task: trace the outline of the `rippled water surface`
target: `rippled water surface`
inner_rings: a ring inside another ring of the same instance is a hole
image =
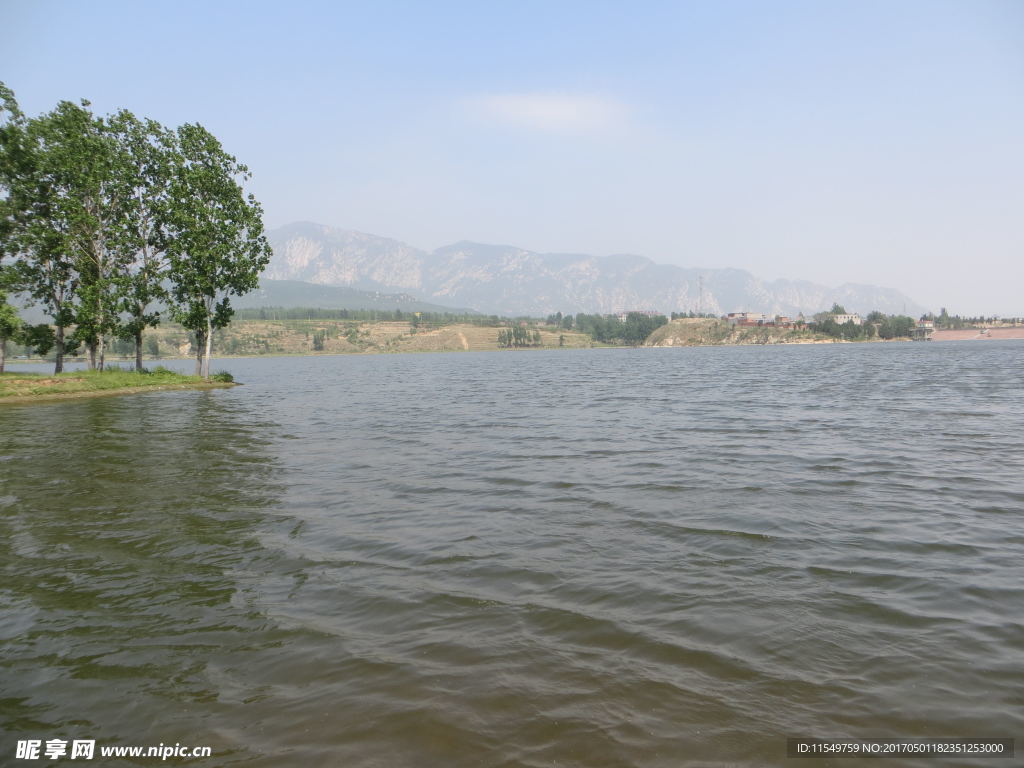
[[[103,744],[194,743],[213,747],[214,758],[189,765],[318,766],[652,766],[784,764],[786,736],[915,738],[973,736],[1024,738],[1024,343],[946,343],[325,357],[229,361],[226,365],[246,386],[224,391],[160,393],[0,408],[0,764],[13,755],[13,738],[92,738]]]

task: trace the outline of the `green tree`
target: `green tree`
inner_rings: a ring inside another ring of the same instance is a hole
[[[627,315],[625,323],[621,324],[618,337],[625,343],[633,345],[641,345],[654,330],[668,322],[667,318],[663,316],[650,316],[637,312],[632,312]]]
[[[69,192],[67,214],[72,229],[71,252],[78,263],[79,279],[75,335],[87,344],[91,368],[104,369],[108,335],[119,331],[119,302],[117,278],[135,258],[135,246],[125,225],[132,192],[126,152],[102,118],[93,117],[86,101],[79,107],[63,101],[51,115],[56,148],[63,153],[63,168]]]
[[[19,337],[22,327],[22,323],[18,315],[16,308],[8,303],[6,295],[0,287],[0,373],[4,372],[8,341]]]
[[[125,218],[124,231],[135,257],[125,262],[115,276],[118,287],[119,308],[128,317],[122,324],[122,335],[134,341],[136,370],[142,370],[143,336],[145,329],[159,324],[160,312],[151,308],[156,301],[169,299],[166,288],[170,267],[168,248],[168,218],[172,209],[170,193],[171,174],[177,149],[176,134],[153,120],[141,120],[127,110],[122,110],[109,120],[109,131],[115,138],[123,153],[122,171],[129,194],[124,210]]]
[[[223,149],[219,141],[201,126],[188,123],[177,130],[178,145],[170,187],[169,231],[167,249],[170,261],[171,294],[175,303],[175,318],[194,334],[197,342],[197,374],[208,378],[213,330],[226,326],[233,313],[229,297],[246,293],[258,287],[258,277],[269,261],[270,248],[263,233],[262,209],[253,196],[244,194],[241,183],[250,177],[248,169]]]
[[[53,185],[47,204],[54,220],[63,235],[61,248],[71,260],[78,279],[73,307],[77,338],[85,343],[89,351],[90,367],[103,368],[108,335],[118,330],[118,285],[115,278],[134,259],[135,247],[126,230],[126,206],[130,203],[131,179],[126,170],[127,154],[108,127],[106,120],[93,115],[84,99],[79,106],[65,100],[50,112],[30,121],[30,134],[41,161],[38,171]]]
[[[41,357],[46,355],[56,345],[56,337],[53,329],[48,323],[29,326],[22,326],[21,330],[17,337],[16,341],[26,347],[28,355],[37,354]]]
[[[72,254],[73,233],[67,200],[71,197],[59,141],[54,141],[54,127],[50,119],[27,120],[20,110],[12,92],[0,82],[0,229],[0,257],[8,262],[8,274],[13,276],[13,288],[23,293],[31,303],[41,306],[54,322],[55,373],[62,372],[65,350],[65,332],[75,317],[74,301],[79,281],[78,266]]]

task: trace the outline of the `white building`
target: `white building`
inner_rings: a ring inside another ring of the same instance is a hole
[[[835,314],[831,316],[834,322],[841,325],[849,322],[853,322],[853,324],[859,326],[863,324],[863,321],[860,315],[856,313],[849,313],[847,314]]]

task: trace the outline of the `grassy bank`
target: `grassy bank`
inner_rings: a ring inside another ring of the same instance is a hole
[[[0,403],[27,402],[92,396],[113,395],[145,391],[229,387],[234,385],[229,374],[217,374],[211,382],[198,377],[180,374],[160,367],[152,371],[137,372],[114,367],[103,371],[74,371],[53,375],[20,372],[0,374]]]

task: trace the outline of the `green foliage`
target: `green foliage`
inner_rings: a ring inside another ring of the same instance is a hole
[[[509,328],[499,331],[497,339],[498,346],[508,348],[521,348],[535,346],[541,346],[541,336],[538,330],[531,332],[527,327],[517,324]]]
[[[326,331],[322,330],[319,330],[314,332],[312,340],[312,347],[314,351],[324,351],[324,344],[326,337]]]
[[[604,343],[617,343],[640,346],[653,331],[669,322],[663,315],[651,316],[637,312],[627,314],[624,322],[614,315],[607,316],[578,314],[575,319],[576,330],[592,335],[593,340]]]
[[[262,210],[252,196],[245,196],[239,183],[249,178],[248,171],[199,125],[185,125],[173,132],[124,110],[111,117],[94,117],[86,100],[77,105],[62,100],[53,111],[31,119],[22,114],[11,91],[0,82],[0,258],[4,282],[47,311],[55,326],[56,372],[62,370],[66,328],[75,329],[67,341],[84,343],[102,364],[107,338],[131,339],[140,355],[143,329],[157,325],[160,314],[150,308],[158,299],[170,304],[174,316],[203,342],[232,318],[229,297],[255,289],[258,276],[269,260],[269,246],[263,236]],[[209,370],[208,349],[203,371]]]
[[[57,371],[62,369],[64,328],[74,321],[74,300],[80,277],[72,250],[76,213],[73,190],[74,176],[64,168],[70,164],[70,153],[62,137],[66,117],[76,107],[66,102],[62,103],[63,108],[31,121],[20,112],[12,92],[1,84],[4,122],[0,130],[0,188],[4,193],[0,198],[0,258],[10,261],[5,269],[5,282],[41,306],[52,318],[56,327]]]
[[[6,302],[6,296],[0,284],[0,373],[4,372],[8,344],[12,339],[16,340],[22,331],[22,323],[15,308]]]
[[[170,188],[171,206],[169,220],[173,233],[168,242],[170,261],[171,294],[177,303],[175,317],[182,325],[195,333],[198,342],[207,344],[200,374],[209,377],[209,343],[214,329],[226,326],[233,313],[229,296],[244,294],[258,287],[258,277],[269,261],[271,249],[263,233],[262,209],[253,196],[244,194],[240,182],[249,179],[248,169],[225,151],[215,137],[199,125],[187,124],[177,129],[178,150],[175,155]]]
[[[234,377],[230,372],[224,371],[220,371],[210,376],[211,381],[230,383],[234,382]]]
[[[869,340],[876,337],[883,339],[908,338],[916,324],[911,317],[884,314],[876,310],[868,314],[861,325],[856,325],[851,321],[841,324],[835,322],[832,312],[817,314],[811,327],[814,331],[837,339],[854,341],[859,340]]]
[[[945,307],[943,307],[938,317],[934,318],[935,328],[940,329],[958,330],[964,329],[984,327],[993,322],[998,318],[981,316],[973,317],[963,317],[959,315],[950,315]]]
[[[20,331],[22,324],[15,307],[6,302],[6,294],[0,289],[0,341],[6,341],[16,336]]]
[[[119,310],[126,315],[122,322],[121,336],[134,340],[138,354],[144,329],[158,325],[160,315],[150,307],[156,301],[171,301],[166,288],[170,267],[167,251],[169,234],[168,224],[171,202],[169,186],[176,135],[153,120],[141,120],[123,109],[109,120],[109,130],[126,154],[121,170],[130,182],[131,196],[125,207],[125,235],[129,240],[135,256],[128,269],[118,271],[115,277],[118,290]]]
[[[878,325],[878,336],[883,339],[904,338],[909,337],[916,325],[915,321],[911,318],[906,316],[886,316]]]
[[[46,356],[55,345],[55,334],[51,326],[43,324],[28,326],[23,326],[20,333],[16,338],[17,342],[26,347],[29,355],[34,354],[41,356]]]

